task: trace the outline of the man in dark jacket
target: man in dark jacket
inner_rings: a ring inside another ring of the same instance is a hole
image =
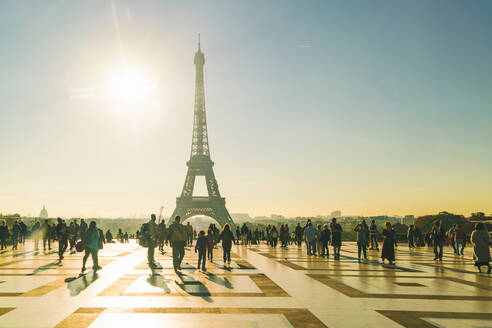
[[[445,234],[444,230],[440,221],[437,221],[434,225],[431,231],[431,234],[434,248],[434,252],[435,256],[434,260],[437,260],[442,261],[443,251],[443,245],[445,238]]]
[[[27,225],[22,221],[20,221],[19,224],[19,229],[18,242],[24,245],[27,232]]]
[[[2,221],[0,227],[0,244],[1,250],[3,250],[7,248],[7,241],[9,237],[9,232],[8,227],[5,221]]]
[[[377,242],[378,236],[378,229],[374,219],[373,221],[372,219],[369,229],[371,246],[370,249],[372,250],[377,249],[375,250],[379,250],[378,245],[378,240]]]
[[[181,270],[181,264],[185,254],[185,244],[188,239],[186,230],[184,226],[180,222],[180,216],[176,216],[174,223],[171,224],[168,229],[168,239],[172,248],[173,262],[173,266],[175,271]]]
[[[148,246],[148,263],[150,268],[156,268],[160,266],[155,262],[154,256],[156,244],[157,236],[157,231],[156,218],[155,214],[151,214],[151,219],[147,224],[147,229],[145,238],[147,238]]]
[[[21,236],[21,228],[17,220],[16,220],[12,227],[12,243],[13,245],[12,250],[17,250],[19,239],[20,234]]]
[[[303,231],[302,226],[301,228],[299,221],[295,229],[295,233],[296,243],[298,247],[301,247],[302,245],[302,241]]]
[[[57,218],[58,223],[56,227],[56,232],[59,245],[58,246],[58,252],[60,262],[64,257],[63,256],[63,255],[66,250],[68,246],[68,230],[65,222],[61,218]]]

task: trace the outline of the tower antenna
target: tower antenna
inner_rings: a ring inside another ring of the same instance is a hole
[[[198,33],[198,49],[200,52],[200,33]]]

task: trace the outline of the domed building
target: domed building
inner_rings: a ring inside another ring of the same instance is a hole
[[[42,218],[48,218],[48,213],[45,207],[45,205],[43,205],[43,207],[40,213],[39,217]]]

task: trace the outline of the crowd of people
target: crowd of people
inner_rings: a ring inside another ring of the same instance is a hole
[[[102,230],[98,228],[95,221],[91,221],[88,225],[83,218],[78,224],[77,219],[73,219],[68,223],[63,218],[57,218],[56,223],[52,223],[47,219],[40,221],[36,220],[30,230],[22,220],[15,220],[9,228],[5,220],[0,222],[0,251],[6,251],[10,245],[12,251],[18,250],[19,245],[24,245],[27,238],[32,238],[35,252],[40,250],[40,241],[42,241],[42,249],[44,253],[52,251],[52,246],[56,241],[58,245],[58,261],[61,263],[67,250],[72,254],[79,252],[85,251],[82,266],[82,273],[86,271],[85,265],[90,255],[93,261],[93,268],[95,272],[101,268],[98,263],[98,251],[103,248],[103,244],[113,242],[113,236],[109,228],[104,235]],[[120,228],[117,236],[120,243],[128,243],[131,236],[126,231],[124,234]]]
[[[141,240],[141,244],[149,248],[148,262],[150,267],[158,267],[153,255],[155,245],[159,245],[159,249],[163,251],[163,245],[169,243],[173,250],[173,262],[175,270],[181,270],[181,264],[186,246],[192,246],[192,241],[196,239],[194,250],[198,253],[198,269],[206,271],[206,260],[213,262],[213,250],[219,242],[222,242],[224,264],[229,264],[232,244],[253,245],[259,244],[263,241],[272,248],[276,248],[279,242],[281,249],[293,244],[300,247],[305,243],[308,256],[330,257],[329,245],[332,247],[334,260],[340,260],[340,252],[342,245],[342,227],[335,218],[328,224],[314,226],[311,220],[307,221],[306,226],[301,226],[299,222],[291,233],[287,224],[280,225],[278,229],[276,225],[268,225],[263,231],[256,227],[253,231],[245,224],[236,228],[236,237],[229,224],[225,224],[221,231],[212,223],[206,233],[203,229],[197,234],[189,224],[181,225],[179,215],[167,230],[163,221],[159,225],[155,225],[155,215],[151,221],[143,225],[142,230],[136,234]],[[382,239],[381,259],[384,264],[386,260],[391,264],[395,264],[395,249],[397,245],[396,233],[390,222],[386,222],[383,228],[380,232],[374,220],[368,225],[363,219],[354,229],[358,250],[358,261],[367,260],[368,249],[379,251],[378,240]],[[432,228],[426,235],[432,241],[426,244],[434,249],[434,260],[442,261],[443,253],[443,248],[448,242],[453,248],[455,254],[461,256],[466,245],[466,234],[458,223],[446,232],[442,227],[441,222],[437,221]],[[474,251],[475,264],[480,271],[485,266],[490,274],[490,240],[489,235],[483,224],[478,223],[470,238]],[[421,235],[417,227],[411,226],[407,234],[409,248],[424,246],[420,241]]]
[[[170,245],[172,249],[173,265],[176,271],[180,270],[186,247],[192,247],[194,239],[196,242],[194,248],[198,255],[198,268],[206,271],[206,261],[214,262],[214,249],[221,243],[224,264],[230,264],[232,244],[257,245],[263,241],[270,247],[275,248],[280,244],[281,249],[293,245],[300,247],[305,243],[308,256],[329,257],[331,245],[334,260],[340,260],[343,228],[334,217],[330,223],[314,225],[310,219],[303,227],[299,222],[291,232],[287,224],[282,224],[278,227],[270,224],[264,229],[251,229],[245,224],[236,228],[235,237],[231,226],[227,224],[219,230],[215,224],[210,224],[207,230],[195,231],[189,222],[183,226],[178,215],[167,228],[164,220],[156,224],[156,218],[153,214],[150,221],[146,223],[133,235],[118,229],[116,237],[120,243],[128,243],[130,238],[136,237],[141,245],[148,248],[148,263],[151,268],[160,268],[154,257],[155,247],[164,255],[164,245]],[[4,220],[0,222],[0,248],[3,252],[10,245],[12,250],[17,250],[19,245],[23,245],[28,237],[33,239],[35,251],[39,250],[39,243],[42,239],[43,252],[50,251],[54,242],[58,241],[58,256],[61,263],[67,250],[72,253],[85,250],[82,268],[82,273],[86,270],[85,266],[88,256],[92,257],[95,272],[100,269],[97,255],[103,244],[113,242],[113,235],[109,229],[105,234],[97,226],[95,221],[91,221],[89,225],[82,218],[79,224],[75,218],[68,223],[64,220],[57,217],[57,223],[50,224],[49,220],[35,221],[30,230],[22,220],[17,220],[9,227]],[[451,246],[456,256],[463,256],[468,238],[460,224],[455,225],[446,231],[441,222],[436,221],[430,230],[424,234],[414,224],[409,227],[406,235],[409,249],[426,246],[433,248],[435,261],[443,261],[443,247]],[[396,232],[390,222],[386,222],[381,232],[373,219],[369,227],[363,219],[353,230],[356,234],[358,261],[367,260],[368,250],[379,251],[379,241],[382,240],[381,259],[383,263],[387,261],[392,265],[395,261],[395,248],[397,244]],[[481,272],[483,267],[490,274],[490,236],[484,224],[477,223],[469,239],[473,247],[476,268]]]

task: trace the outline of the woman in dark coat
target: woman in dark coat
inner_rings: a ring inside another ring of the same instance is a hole
[[[491,259],[490,252],[490,237],[488,232],[483,223],[477,223],[473,232],[471,236],[471,241],[473,245],[473,256],[475,260],[475,265],[481,273],[481,266],[487,266],[487,273],[491,273],[492,268],[489,263]]]
[[[395,247],[396,239],[395,232],[392,227],[390,222],[386,222],[385,224],[385,228],[382,232],[383,237],[383,241],[382,252],[381,257],[384,264],[385,259],[387,259],[391,265],[395,260]]]
[[[341,226],[341,225],[336,222],[336,218],[333,218],[331,223],[330,224],[332,239],[331,243],[333,247],[334,257],[335,261],[340,259],[340,252],[342,244],[342,234],[343,230]]]
[[[231,253],[232,243],[235,242],[234,236],[230,228],[229,224],[226,224],[223,228],[223,229],[219,237],[219,241],[222,240],[223,256],[224,263],[225,265],[226,261],[230,264],[231,260],[230,253]]]

